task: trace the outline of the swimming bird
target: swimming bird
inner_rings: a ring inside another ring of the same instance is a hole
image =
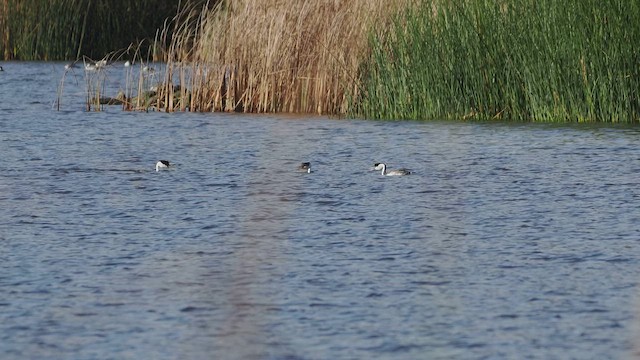
[[[169,161],[165,160],[159,160],[156,164],[156,172],[160,171],[160,169],[165,169],[170,167],[171,165]]]
[[[4,71],[5,70],[1,67],[3,66],[0,66],[0,71]]]
[[[103,60],[105,59],[92,63],[85,63],[85,71],[98,71],[103,69],[106,68],[107,64],[107,60]]]
[[[374,166],[373,170],[381,171],[381,174],[385,176],[397,176],[408,175],[412,173],[408,170],[403,168],[400,169],[387,171],[387,169],[386,164],[382,163],[375,163]]]
[[[308,173],[311,173],[311,167],[310,162],[304,162],[297,168],[300,170],[302,170]]]

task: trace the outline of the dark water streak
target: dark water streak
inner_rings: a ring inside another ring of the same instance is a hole
[[[8,63],[0,80],[0,148],[3,160],[0,188],[0,348],[3,358],[141,358],[342,359],[619,358],[629,354],[633,345],[640,225],[638,174],[640,167],[637,128],[456,123],[379,122],[225,114],[124,113],[113,108],[101,113],[83,113],[81,89],[70,86],[65,112],[52,111],[52,93],[59,75],[50,64]],[[413,169],[410,177],[385,177],[368,169],[377,161]],[[154,162],[163,157],[176,164],[175,170],[155,173]],[[295,170],[300,161],[312,161],[315,172],[309,175]],[[39,101],[26,106],[8,94],[28,94]]]

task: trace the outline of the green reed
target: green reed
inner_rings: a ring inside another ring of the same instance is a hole
[[[52,1],[20,0],[4,0],[1,6],[0,19],[2,38],[1,46],[4,59],[16,58],[33,59],[37,58],[36,54],[41,54],[40,58],[47,60],[53,57],[60,58],[71,58],[75,53],[74,43],[79,41],[74,35],[79,32],[75,29],[78,23],[72,19],[79,17],[79,9],[71,5],[72,1]]]
[[[636,122],[640,120],[640,78],[639,69],[640,51],[636,43],[640,38],[640,3],[621,0],[465,0],[461,1],[439,0],[425,0],[397,16],[392,28],[372,34],[370,57],[364,61],[360,71],[361,83],[360,96],[353,98],[352,115],[370,118],[451,119],[500,119],[546,121],[579,121]]]
[[[162,28],[166,19],[174,16],[182,3],[196,3],[203,4],[206,0],[177,1],[173,0],[117,0],[103,1],[81,0],[0,0],[0,57],[5,59],[44,60],[79,59],[83,55],[99,59],[114,50],[125,48],[132,43],[154,38],[157,29]]]

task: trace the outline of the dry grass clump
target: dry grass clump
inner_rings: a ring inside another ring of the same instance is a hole
[[[224,111],[341,114],[346,112],[350,98],[358,96],[358,70],[367,54],[369,32],[372,26],[378,26],[406,0],[353,0],[349,1],[329,0],[237,0],[222,2],[204,12],[186,10],[176,20],[177,26],[169,43],[165,84],[164,109],[170,111],[188,107],[193,111]],[[168,105],[174,97],[171,92],[177,82],[190,90],[187,103]]]

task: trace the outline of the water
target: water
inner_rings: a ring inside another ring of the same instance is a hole
[[[85,113],[82,75],[77,69],[78,83],[67,78],[61,112],[52,110],[63,64],[5,63],[0,78],[0,150],[3,162],[0,178],[0,353],[3,359],[503,359],[615,359],[632,357],[639,272],[640,213],[638,209],[640,158],[639,128],[454,122],[380,122],[272,115],[128,113],[115,108]],[[414,173],[406,177],[384,177],[368,169],[382,160],[392,168],[409,167]],[[174,170],[155,173],[153,166],[161,158],[177,164]],[[301,161],[312,161],[313,174],[294,170]],[[111,68],[111,91],[118,87],[118,65]]]

